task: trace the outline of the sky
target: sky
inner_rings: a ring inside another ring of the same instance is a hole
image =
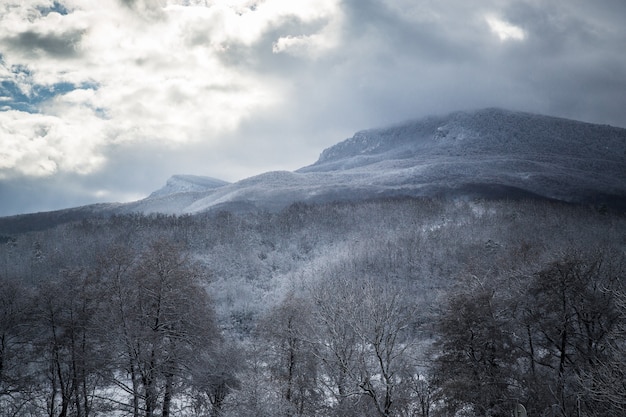
[[[141,199],[162,186],[172,174],[204,175],[232,182],[272,170],[293,170],[314,163],[322,150],[352,136],[356,131],[459,110],[498,107],[626,127],[626,0],[481,0],[75,0],[0,0],[0,216],[52,210],[100,202],[123,202]]]

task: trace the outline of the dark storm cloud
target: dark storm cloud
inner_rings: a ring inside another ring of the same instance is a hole
[[[626,126],[626,116],[622,110],[626,105],[626,58],[625,50],[626,38],[623,22],[626,17],[626,3],[613,1],[590,2],[515,3],[506,8],[504,13],[511,22],[521,27],[528,33],[528,37],[500,66],[522,85],[535,93],[544,103],[544,107],[538,110],[577,119]]]
[[[41,33],[34,31],[26,31],[11,37],[9,37],[4,40],[10,48],[21,51],[26,55],[34,57],[44,54],[51,57],[64,59],[77,57],[79,54],[79,46],[85,31],[81,30],[71,30],[66,32],[58,34],[54,33]]]
[[[342,46],[315,60],[304,60],[284,54],[268,54],[269,47],[226,51],[224,56],[236,65],[251,66],[264,73],[279,74],[289,88],[290,96],[278,127],[264,135],[270,138],[285,134],[298,138],[312,156],[315,146],[320,151],[360,129],[379,126],[403,120],[460,110],[495,106],[626,127],[626,54],[622,53],[626,41],[620,17],[626,17],[625,7],[617,2],[602,2],[592,5],[585,2],[483,2],[479,8],[473,3],[454,1],[433,2],[426,7],[409,10],[390,6],[398,3],[366,0],[345,0],[343,4],[344,19],[340,35]],[[487,23],[490,15],[523,32],[523,39],[501,39]],[[418,4],[407,1],[404,5]]]
[[[359,43],[366,41],[376,48],[371,51],[381,57],[399,57],[411,55],[416,58],[431,62],[444,62],[449,61],[456,62],[471,59],[473,55],[460,40],[457,36],[459,31],[465,28],[457,27],[452,30],[439,20],[426,17],[414,19],[401,15],[402,10],[393,10],[382,2],[369,0],[346,0],[344,4],[346,8],[346,20],[345,35],[349,43]],[[464,26],[469,26],[470,22],[464,22]]]
[[[485,60],[483,48],[488,32],[486,25],[477,29],[481,33],[476,34],[475,22],[466,22],[462,19],[439,20],[426,18],[414,20],[404,17],[399,10],[392,10],[381,2],[370,1],[344,2],[345,19],[341,33],[342,47],[315,61],[300,61],[287,57],[271,57],[277,71],[294,80],[294,94],[302,99],[290,101],[290,109],[296,119],[301,115],[318,119],[307,123],[320,126],[326,124],[350,126],[353,130],[443,111],[459,106],[475,105],[464,98],[475,92],[476,85],[482,84],[482,79],[476,80],[475,64]],[[340,138],[328,138],[329,142]],[[450,22],[461,26],[455,28]]]
[[[400,117],[409,117],[412,108],[416,117],[428,112],[452,111],[456,108],[500,106],[626,126],[626,117],[621,110],[626,104],[625,80],[626,60],[623,20],[626,16],[626,3],[613,1],[593,3],[560,1],[556,2],[484,2],[478,5],[452,1],[433,3],[430,8],[414,9],[412,15],[404,15],[402,8],[391,9],[388,2],[346,0],[344,4],[347,18],[344,30],[346,60],[353,69],[354,78],[362,78],[360,86],[361,97],[374,107],[370,113],[381,115],[391,108]],[[491,32],[486,20],[490,13],[522,30],[525,36],[522,40],[501,40]]]

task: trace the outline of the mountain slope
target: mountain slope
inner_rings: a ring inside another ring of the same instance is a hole
[[[625,155],[616,155],[610,151],[616,149],[624,151],[626,146],[624,129],[540,115],[495,109],[484,109],[473,112],[458,112],[442,117],[432,117],[380,129],[371,129],[356,133],[353,137],[323,151],[318,161],[306,170],[319,170],[337,169],[331,167],[341,161],[359,156],[371,159],[379,155],[384,155],[403,158],[420,155],[483,156],[487,154],[534,157],[559,155],[580,158],[602,155],[611,159]]]
[[[594,203],[625,207],[626,197],[626,129],[545,116],[495,109],[486,109],[473,112],[459,112],[440,117],[431,117],[380,129],[365,130],[323,151],[317,162],[294,172],[273,172],[263,174],[196,195],[194,201],[181,210],[190,213],[216,209],[245,208],[279,209],[295,201],[314,202],[361,199],[391,196],[461,196],[499,198],[546,198],[578,203]]]
[[[351,138],[324,151],[316,163],[298,171],[304,173],[319,172],[352,171],[360,169],[382,173],[390,184],[405,181],[411,186],[419,184],[451,190],[479,184],[524,190],[541,196],[568,201],[583,201],[601,196],[623,196],[626,192],[626,130],[551,117],[493,109],[486,109],[471,113],[455,113],[445,117],[433,117],[392,127],[359,132]]]
[[[222,187],[229,185],[229,183],[215,178],[191,175],[174,175],[167,180],[165,186],[152,193],[146,198],[138,201],[125,204],[118,208],[117,212],[127,213],[132,212],[155,213],[178,214],[185,212],[187,207],[196,201]]]
[[[228,184],[228,182],[209,177],[189,175],[174,175],[167,181],[165,186],[151,194],[148,198],[152,199],[180,193],[187,192],[201,192],[215,189]]]
[[[234,183],[228,183],[213,178],[184,175],[173,176],[164,187],[142,200],[131,203],[92,206],[95,215],[132,212],[178,214],[223,210],[235,211],[264,210],[279,210],[297,201],[311,203],[405,196],[472,198],[544,198],[576,203],[605,205],[626,211],[626,129],[533,114],[494,109],[484,109],[471,112],[458,112],[444,116],[430,117],[383,128],[365,130],[323,151],[316,163],[293,172],[268,172]],[[91,208],[74,208],[68,218],[63,211],[54,213],[54,221],[88,216]],[[19,217],[20,222],[27,223],[34,221],[31,217]],[[0,225],[15,222],[10,219],[2,219]]]

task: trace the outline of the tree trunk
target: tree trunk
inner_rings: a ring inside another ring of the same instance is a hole
[[[163,401],[162,417],[170,417],[170,412],[172,396],[173,380],[173,376],[169,371],[166,375],[165,389]]]
[[[133,401],[133,417],[139,417],[139,400],[140,396],[139,391],[139,384],[137,374],[133,363],[131,358],[130,369],[132,383]]]

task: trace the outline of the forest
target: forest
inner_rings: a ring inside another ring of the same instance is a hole
[[[108,416],[156,417],[185,416],[334,416],[411,417],[476,416],[511,417],[516,404],[522,404],[531,416],[626,416],[626,217],[623,212],[545,201],[444,200],[424,198],[399,198],[311,205],[296,203],[279,212],[213,213],[179,216],[134,214],[93,217],[25,231],[0,232],[0,417],[18,416],[81,417]]]

